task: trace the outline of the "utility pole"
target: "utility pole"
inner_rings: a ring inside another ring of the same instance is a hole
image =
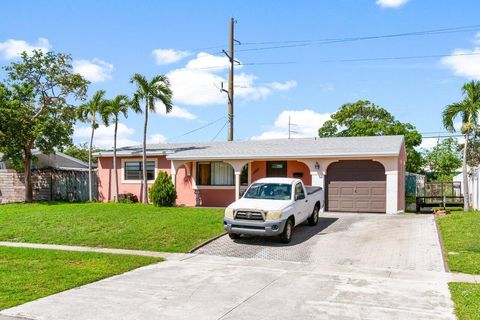
[[[230,65],[228,79],[228,89],[227,93],[228,97],[228,106],[227,111],[228,115],[227,117],[228,121],[227,140],[232,142],[234,138],[234,62],[235,64],[234,55],[234,41],[235,43],[234,34],[234,25],[235,21],[233,16],[230,21],[229,49],[228,53],[223,50],[224,54],[229,58]]]

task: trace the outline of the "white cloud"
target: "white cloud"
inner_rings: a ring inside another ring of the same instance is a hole
[[[150,144],[154,144],[165,143],[167,139],[164,135],[157,133],[155,134],[151,134],[147,139],[147,143]]]
[[[111,79],[114,68],[112,64],[108,63],[97,58],[92,59],[94,60],[74,60],[72,64],[74,72],[78,73],[88,80],[94,83],[96,82],[100,82]]]
[[[183,108],[176,106],[172,108],[171,112],[167,113],[163,105],[159,106],[156,106],[157,110],[157,112],[163,116],[170,118],[178,118],[182,119],[191,120],[198,118],[193,114],[187,110]]]
[[[382,7],[389,8],[396,8],[402,6],[408,2],[410,0],[377,0],[376,3],[378,5]]]
[[[171,49],[156,49],[152,51],[155,60],[158,65],[162,65],[174,63],[179,61],[185,58],[191,54],[187,51],[183,51]]]
[[[480,78],[480,47],[476,47],[470,50],[468,49],[455,49],[452,54],[452,55],[445,57],[441,60],[441,63],[446,66],[453,71],[456,75],[479,80]]]
[[[422,142],[419,148],[424,149],[430,150],[431,149],[437,145],[438,139],[439,138],[434,137],[432,138],[422,138]]]
[[[293,80],[290,80],[283,83],[279,82],[274,82],[270,83],[270,87],[275,90],[282,91],[287,91],[297,86],[297,82]]]
[[[107,127],[101,124],[95,131],[93,144],[97,147],[102,148],[112,148],[113,146],[114,126]],[[135,129],[129,127],[122,123],[119,123],[117,133],[117,147],[130,146],[139,144],[138,142],[132,139],[132,137],[135,133]],[[75,141],[80,142],[88,142],[90,138],[91,132],[91,127],[87,125],[83,126],[76,126],[74,132],[73,137]]]
[[[262,133],[261,135],[252,137],[252,139],[265,139],[288,138],[288,130],[289,116],[292,125],[290,130],[295,131],[290,136],[295,138],[306,137],[313,137],[318,135],[318,129],[322,126],[324,122],[330,119],[330,113],[319,113],[310,109],[298,110],[300,111],[290,110],[286,110],[281,112],[270,129]]]
[[[323,83],[325,84],[320,84],[319,88],[320,88],[321,91],[326,92],[330,92],[335,90],[335,87],[330,83]]]
[[[107,127],[101,124],[95,131],[93,143],[95,147],[107,149],[113,148],[114,125]],[[135,145],[140,145],[142,141],[138,141],[133,138],[135,134],[135,129],[129,127],[123,123],[119,123],[117,133],[117,148]],[[91,131],[91,127],[86,125],[84,126],[76,126],[74,131],[73,138],[76,143],[80,143],[89,142]],[[162,134],[157,133],[151,134],[147,137],[147,143],[149,144],[164,143],[168,139]]]
[[[199,53],[197,56],[186,63],[185,67],[171,71],[167,75],[170,80],[175,102],[179,104],[192,105],[201,105],[224,104],[227,100],[226,94],[220,91],[220,86],[223,82],[225,90],[227,86],[227,73],[229,62],[225,56],[217,56],[206,53]],[[249,101],[262,99],[277,91],[286,91],[296,86],[296,82],[291,80],[284,83],[278,82],[273,82],[260,86],[256,84],[257,76],[243,72],[235,75],[235,97]],[[238,65],[235,70],[241,70],[242,66]]]
[[[3,59],[12,59],[18,57],[24,51],[30,53],[34,50],[49,51],[51,47],[50,43],[49,43],[48,39],[44,38],[39,38],[35,44],[30,44],[23,40],[9,39],[3,42],[0,42],[0,50]]]

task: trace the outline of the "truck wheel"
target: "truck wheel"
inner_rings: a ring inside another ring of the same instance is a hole
[[[240,235],[238,234],[232,233],[227,234],[229,235],[230,239],[235,240],[240,238]]]
[[[319,217],[319,207],[317,206],[315,206],[311,216],[308,219],[308,223],[310,226],[314,226],[317,225]]]
[[[293,223],[292,219],[288,219],[285,225],[283,232],[280,234],[280,238],[283,243],[288,243],[290,242],[292,238],[293,228]]]

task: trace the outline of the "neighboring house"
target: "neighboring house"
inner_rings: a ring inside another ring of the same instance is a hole
[[[472,168],[469,167],[468,170],[469,174],[468,179],[468,189],[470,197],[471,207],[476,210],[480,210],[480,167]],[[460,173],[453,178],[453,181],[457,182],[461,182],[461,193],[463,194],[464,190],[463,189],[463,173]]]
[[[32,169],[44,169],[51,168],[65,170],[88,170],[88,164],[80,160],[60,152],[48,155],[36,150],[33,150],[32,153],[35,158],[32,164]],[[12,168],[7,161],[1,161],[4,154],[0,153],[0,169],[12,169]]]
[[[307,185],[321,186],[326,190],[325,204],[326,210],[333,211],[377,212],[396,213],[404,210],[405,184],[405,166],[406,156],[403,136],[375,136],[367,137],[314,138],[240,141],[199,143],[157,144],[147,145],[147,173],[150,186],[153,182],[159,170],[165,171],[171,175],[177,191],[177,204],[191,206],[226,206],[238,198],[243,190],[251,183],[263,177],[298,177]],[[117,163],[120,193],[132,193],[142,200],[142,146],[135,146],[117,149]],[[114,193],[114,181],[112,151],[105,151],[94,154],[98,157],[99,199],[103,201],[112,201]]]
[[[33,194],[35,200],[75,200],[80,201],[87,200],[88,176],[88,164],[82,161],[59,152],[53,154],[47,155],[37,151],[32,151],[35,158],[32,164],[32,172]],[[0,203],[17,202],[25,201],[25,193],[24,174],[22,171],[18,172],[10,166],[7,160],[0,163]],[[0,152],[0,159],[4,156]]]

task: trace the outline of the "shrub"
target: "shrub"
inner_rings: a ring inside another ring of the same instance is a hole
[[[138,201],[138,197],[134,194],[130,193],[126,193],[124,194],[119,194],[119,202],[122,203],[137,203]]]
[[[170,176],[164,171],[160,171],[153,185],[149,190],[149,196],[152,203],[156,206],[174,206],[177,195],[175,188],[173,184]]]

